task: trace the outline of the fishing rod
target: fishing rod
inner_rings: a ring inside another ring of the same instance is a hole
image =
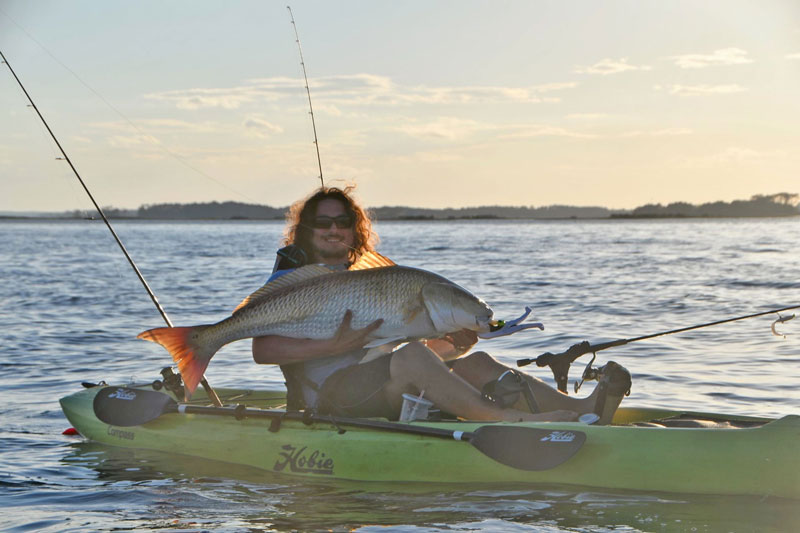
[[[150,297],[153,303],[161,315],[168,327],[174,327],[171,321],[159,302],[157,298],[110,223],[104,212],[99,205],[48,124],[3,53],[0,51],[1,60],[8,68],[43,124],[67,163],[78,180],[123,253]],[[217,395],[204,377],[201,382],[209,397],[217,407],[222,405]]]
[[[596,352],[619,346],[652,338],[684,332],[727,323],[753,318],[800,308],[800,304],[782,308],[686,327],[628,339],[621,339],[593,345],[586,341],[574,345],[563,352],[555,354],[547,352],[535,358],[528,358],[517,360],[517,367],[526,366],[533,363],[540,367],[550,366],[558,387],[561,392],[567,393],[568,374],[571,363],[583,355],[591,353],[596,356]],[[775,324],[784,323],[795,318],[794,313],[790,316],[780,317],[772,323],[772,334],[780,335],[775,330]],[[580,382],[576,384],[576,392],[583,380],[593,378],[595,374],[590,367],[594,357],[587,367]]]
[[[293,14],[290,6],[286,6],[290,15],[291,23],[293,27],[300,57],[300,62],[304,76],[305,86],[307,93],[313,132],[314,136],[314,144],[316,148],[316,152],[319,168],[319,177],[322,187],[324,187],[323,175],[321,161],[319,146],[312,103],[306,69],[299,36]]]

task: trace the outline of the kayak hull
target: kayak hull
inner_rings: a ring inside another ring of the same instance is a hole
[[[232,463],[288,475],[368,481],[482,483],[524,483],[542,485],[571,485],[642,491],[768,496],[800,499],[800,454],[796,453],[800,435],[800,416],[788,416],[775,420],[761,418],[690,413],[690,417],[722,421],[717,427],[645,427],[648,421],[680,416],[681,412],[653,409],[620,408],[612,426],[591,426],[565,422],[518,423],[514,426],[584,432],[587,439],[574,456],[554,468],[534,472],[501,464],[466,442],[369,428],[340,428],[325,422],[306,423],[291,418],[277,422],[261,418],[169,413],[136,427],[116,427],[100,421],[94,414],[93,401],[101,387],[93,387],[60,399],[66,418],[86,439],[110,445],[167,452]],[[225,405],[242,404],[255,408],[275,409],[285,404],[284,392],[217,389]],[[417,422],[412,424],[465,432],[474,431],[486,423],[457,421]],[[199,391],[195,402],[206,403]]]

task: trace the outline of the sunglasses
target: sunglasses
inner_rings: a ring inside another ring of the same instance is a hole
[[[341,215],[336,217],[324,216],[319,216],[314,219],[312,225],[316,229],[330,229],[334,223],[338,229],[348,229],[353,227],[353,219],[347,215]]]

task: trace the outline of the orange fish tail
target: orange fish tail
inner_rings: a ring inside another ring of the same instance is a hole
[[[202,379],[210,359],[197,344],[192,341],[192,335],[208,326],[196,326],[194,327],[167,327],[157,328],[142,332],[136,337],[160,344],[168,351],[177,365],[185,386],[187,399],[191,396]]]

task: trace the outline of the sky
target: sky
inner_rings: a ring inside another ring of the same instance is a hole
[[[628,209],[649,203],[730,201],[781,192],[800,193],[800,1],[644,1],[502,1],[290,1],[307,69],[325,184],[341,186],[355,183],[357,197],[370,207],[393,205],[441,208],[485,205],[544,206],[557,204]],[[234,201],[285,207],[319,186],[319,171],[302,68],[286,1],[123,0],[0,0],[0,48],[100,205],[132,209],[146,204]],[[0,211],[62,211],[92,207],[5,64],[0,64]]]

